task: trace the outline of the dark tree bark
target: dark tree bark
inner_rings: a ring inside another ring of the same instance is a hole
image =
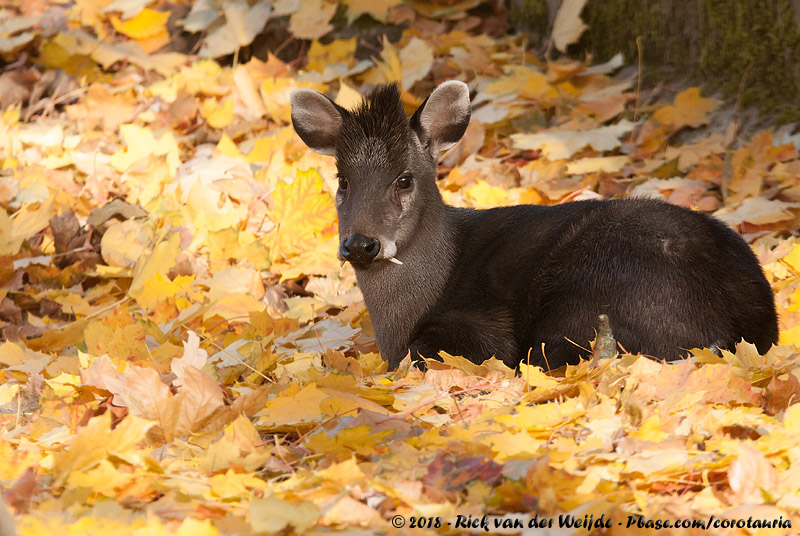
[[[743,79],[742,105],[757,105],[761,110],[783,121],[800,121],[800,0],[589,0],[582,15],[589,28],[578,43],[570,48],[569,53],[576,55],[591,53],[597,62],[604,61],[621,51],[630,65],[638,62],[637,37],[641,38],[645,83],[650,86],[662,80],[679,78],[688,75],[711,91],[721,90],[725,96],[736,96]],[[550,0],[512,0],[512,21],[518,28],[536,35],[548,35],[544,29],[551,25],[553,4],[561,4]]]

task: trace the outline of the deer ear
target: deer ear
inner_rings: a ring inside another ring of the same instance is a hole
[[[335,145],[339,134],[342,121],[341,109],[327,97],[318,92],[308,89],[299,89],[292,92],[290,99],[291,103],[291,117],[293,126],[296,132],[309,148],[321,154],[332,156],[336,155]]]
[[[410,123],[422,142],[435,157],[442,151],[454,146],[462,137],[469,123],[471,113],[468,86],[460,81],[454,80],[445,82],[436,87],[411,118]]]

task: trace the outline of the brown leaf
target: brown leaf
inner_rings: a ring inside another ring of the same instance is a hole
[[[188,367],[184,370],[185,382],[179,392],[170,402],[165,432],[169,436],[172,431],[175,437],[181,437],[205,429],[208,422],[216,411],[223,406],[224,402],[223,392],[215,381],[206,374],[192,367]]]
[[[789,373],[786,380],[782,380],[776,375],[772,379],[765,389],[763,405],[765,411],[770,414],[774,415],[784,410],[790,405],[800,400],[800,382],[795,374]]]
[[[486,131],[482,123],[478,119],[473,119],[469,124],[464,135],[458,143],[447,152],[441,162],[441,165],[446,168],[451,168],[463,162],[469,155],[477,153],[483,145],[486,135]]]
[[[127,407],[131,414],[150,420],[155,421],[163,426],[171,394],[169,388],[162,382],[160,374],[155,370],[151,368],[132,366],[127,372],[120,374],[115,378],[106,375],[103,379],[106,388],[115,395],[112,402],[114,405]]]
[[[72,241],[78,234],[80,230],[80,225],[73,211],[69,210],[58,216],[52,217],[49,222],[54,241],[54,246],[57,254],[62,254],[68,252]],[[68,264],[58,264],[65,267]]]
[[[101,208],[96,208],[92,210],[86,223],[93,227],[98,228],[112,218],[116,218],[123,221],[128,219],[147,218],[147,212],[139,206],[127,203],[119,199],[115,199]]]
[[[84,339],[84,331],[91,320],[87,318],[72,322],[60,328],[55,329],[51,328],[38,338],[28,340],[25,345],[32,350],[46,352],[54,352],[59,351],[68,346],[77,344]]]

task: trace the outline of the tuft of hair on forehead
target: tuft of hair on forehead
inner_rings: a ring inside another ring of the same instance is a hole
[[[399,90],[396,84],[384,84],[373,89],[356,108],[344,114],[337,144],[337,160],[345,162],[353,158],[361,159],[366,146],[385,148],[386,155],[372,155],[376,157],[404,160],[407,154],[410,130],[408,119],[402,104]]]

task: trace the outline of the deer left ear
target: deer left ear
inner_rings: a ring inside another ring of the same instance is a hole
[[[411,128],[416,132],[422,143],[426,146],[433,156],[437,157],[440,152],[453,146],[461,139],[469,123],[471,113],[469,95],[469,90],[466,84],[460,81],[453,80],[445,82],[436,87],[411,118],[410,123]]]
[[[291,119],[296,132],[309,148],[321,154],[332,156],[336,156],[335,144],[338,138],[342,120],[342,109],[327,97],[315,91],[308,89],[299,89],[292,92],[290,99],[291,103]]]

